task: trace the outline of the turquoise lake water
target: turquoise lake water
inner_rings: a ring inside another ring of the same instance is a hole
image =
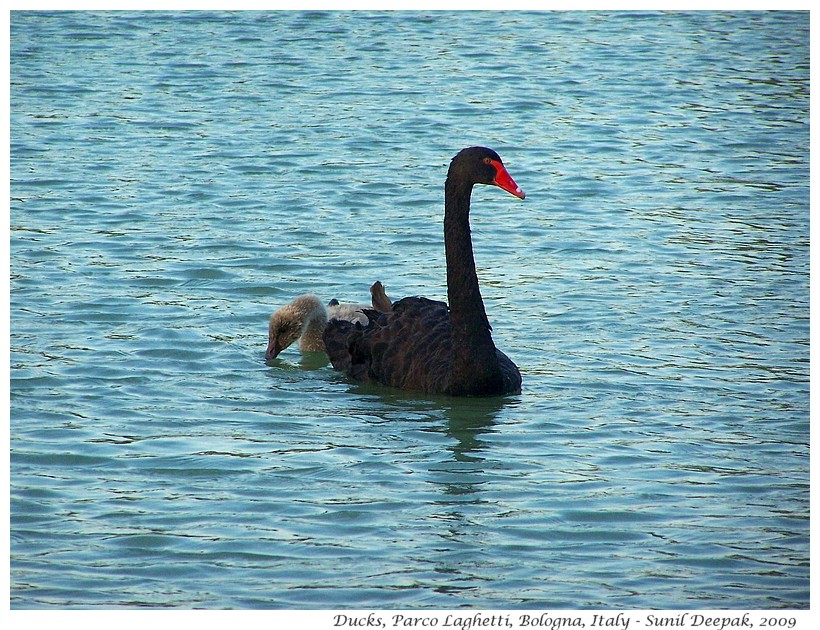
[[[809,12],[675,13],[512,13],[257,13],[15,12],[11,13],[10,388],[11,608],[203,607],[208,608],[809,608]],[[495,188],[475,188],[472,223],[479,277],[496,344],[522,369],[524,391],[515,397],[481,400],[440,398],[351,384],[317,354],[302,356],[295,345],[266,366],[267,316],[299,294],[367,302],[370,283],[381,279],[392,299],[418,294],[444,300],[443,184],[449,159],[474,143],[494,147],[528,197],[522,202]]]

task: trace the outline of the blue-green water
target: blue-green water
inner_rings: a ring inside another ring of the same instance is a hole
[[[10,387],[11,607],[452,608],[806,608],[809,604],[809,13],[13,13],[11,17]],[[495,188],[477,187],[473,198],[473,234],[480,279],[496,342],[519,366],[525,380],[521,395],[497,400],[459,400],[353,386],[321,360],[292,348],[265,366],[268,314],[300,293],[366,302],[370,283],[380,278],[391,296],[446,297],[441,221],[445,168],[456,150],[475,143],[495,148],[528,196],[523,203]]]

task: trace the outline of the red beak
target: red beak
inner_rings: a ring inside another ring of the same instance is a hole
[[[521,199],[525,199],[525,193],[515,182],[501,162],[492,161],[492,165],[496,168],[497,173],[492,183],[513,195]]]

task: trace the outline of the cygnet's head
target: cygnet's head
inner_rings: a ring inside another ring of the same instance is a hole
[[[301,337],[309,321],[316,317],[327,317],[325,307],[316,295],[306,294],[298,297],[289,304],[272,313],[269,324],[269,340],[266,352],[266,360],[271,360]]]

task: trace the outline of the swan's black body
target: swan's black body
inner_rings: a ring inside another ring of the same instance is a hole
[[[369,323],[363,326],[340,320],[330,320],[323,337],[333,367],[359,382],[376,382],[398,388],[461,396],[501,395],[521,392],[521,375],[514,363],[494,345],[479,288],[472,248],[469,223],[470,200],[473,184],[494,184],[521,198],[525,195],[514,183],[494,151],[480,146],[461,150],[452,160],[445,185],[445,208],[444,227],[449,307],[444,303],[420,297],[410,297],[394,302],[389,313],[367,312]]]

